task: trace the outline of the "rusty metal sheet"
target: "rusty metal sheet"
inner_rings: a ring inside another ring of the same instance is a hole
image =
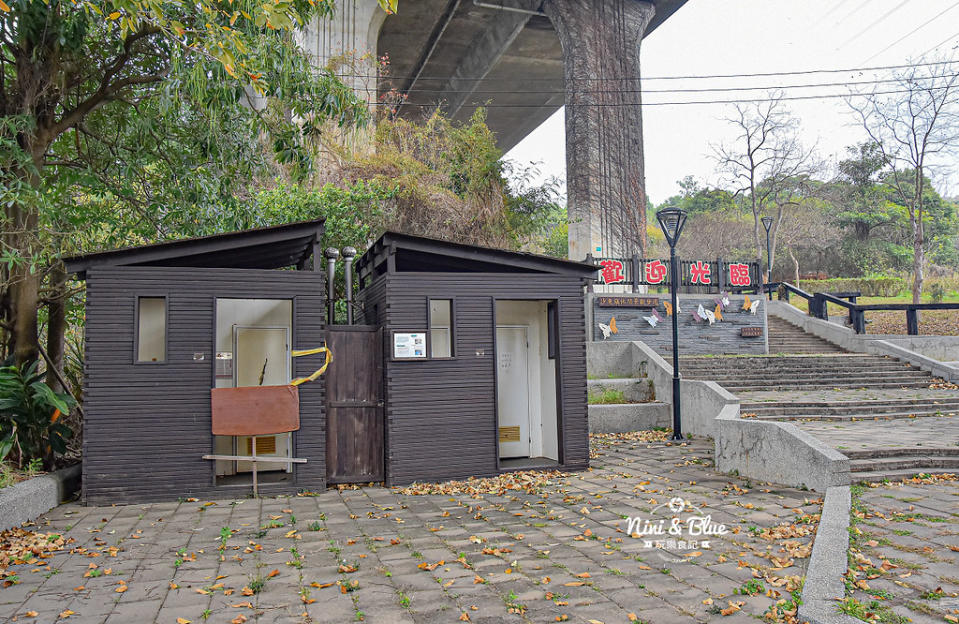
[[[298,430],[300,426],[299,419],[299,403],[298,388],[289,385],[228,388],[211,389],[212,421],[212,435],[243,436],[276,434]]]

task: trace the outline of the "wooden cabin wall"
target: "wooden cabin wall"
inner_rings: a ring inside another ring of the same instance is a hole
[[[385,305],[379,308],[388,343],[385,353],[387,440],[387,481],[393,485],[497,474],[496,401],[494,343],[494,299],[559,300],[560,340],[560,371],[558,404],[560,408],[562,467],[577,470],[588,466],[588,439],[584,299],[581,279],[547,274],[429,273],[387,273]],[[454,360],[391,361],[390,331],[426,331],[429,298],[454,298]]]
[[[214,462],[200,458],[212,451],[210,392],[215,361],[214,306],[216,298],[294,299],[292,349],[321,346],[325,337],[325,277],[324,272],[154,267],[93,268],[87,274],[83,462],[83,494],[86,504],[128,503],[176,499],[182,497],[232,498],[245,495],[248,489],[213,486]],[[325,384],[320,380],[300,386],[301,429],[294,434],[293,456],[307,458],[309,463],[296,466],[293,486],[261,486],[261,493],[277,493],[302,489],[319,490],[325,488]],[[135,364],[134,344],[136,300],[138,296],[167,296],[167,362]],[[293,359],[293,377],[311,374],[323,363],[321,354]],[[195,352],[204,354],[203,361],[194,361]]]

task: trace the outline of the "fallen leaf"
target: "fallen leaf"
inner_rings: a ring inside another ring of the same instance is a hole
[[[244,624],[247,620],[246,616],[241,614],[231,620],[231,624]]]
[[[244,601],[246,602],[242,602],[230,605],[231,607],[236,608],[248,608],[252,609],[253,607],[252,603],[248,601]]]
[[[74,613],[76,613],[71,610],[68,609],[63,611],[59,614],[59,618],[64,619],[68,618],[74,614]],[[186,623],[179,623],[178,621],[178,624],[189,624],[189,621],[186,621]]]
[[[279,570],[277,569],[272,570],[267,576],[267,578],[272,578],[278,575],[279,574]]]
[[[38,616],[39,615],[37,611],[31,611],[33,610],[25,612],[25,616],[28,617],[33,618]]]
[[[578,578],[590,578],[591,576],[588,572],[584,572],[584,573],[574,575]]]

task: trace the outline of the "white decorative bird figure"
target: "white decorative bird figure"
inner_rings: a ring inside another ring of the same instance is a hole
[[[715,322],[716,318],[714,312],[710,310],[703,309],[701,314],[705,316],[706,320],[708,320],[709,325],[711,325]]]
[[[757,300],[752,302],[750,306],[750,313],[754,315],[756,314],[758,309],[761,302],[761,301],[762,300],[758,299]]]
[[[699,304],[697,310],[696,310],[698,317],[699,317],[704,320],[707,318],[706,310],[702,304]]]
[[[597,323],[603,335],[603,339],[605,340],[609,338],[612,332],[610,326],[602,323]]]
[[[724,309],[729,306],[730,301],[728,296],[724,294],[722,297],[721,302],[722,300],[723,309]]]
[[[650,326],[655,328],[660,320],[654,310],[654,314],[650,316],[645,316],[642,318],[648,322]]]

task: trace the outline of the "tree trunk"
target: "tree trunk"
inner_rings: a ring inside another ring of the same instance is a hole
[[[11,250],[19,255],[19,261],[12,265],[9,275],[10,283],[9,287],[12,354],[17,365],[36,360],[39,354],[37,311],[39,303],[39,274],[32,265],[33,246],[32,239],[36,232],[38,220],[36,210],[15,204],[7,208],[8,223],[11,230],[7,237]]]
[[[788,250],[789,255],[793,262],[794,268],[794,285],[799,288],[800,274],[800,266],[798,260],[795,256],[791,247],[789,247]]]
[[[63,263],[57,262],[52,268],[49,276],[52,293],[48,307],[47,343],[48,368],[46,376],[46,383],[57,392],[64,390],[54,369],[62,374],[65,349],[65,334],[67,326],[66,319],[67,297],[66,283],[67,277]]]
[[[918,166],[915,175],[913,208],[910,212],[910,219],[913,232],[914,254],[914,278],[912,288],[912,295],[913,303],[920,304],[924,278],[923,270],[925,257],[924,244],[924,235],[922,218],[923,168]]]

